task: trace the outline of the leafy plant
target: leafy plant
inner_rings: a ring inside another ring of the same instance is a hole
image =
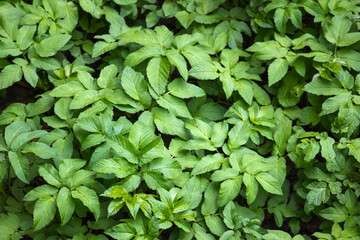
[[[12,1],[0,1],[0,140],[0,239],[133,239],[230,240],[241,239],[256,240],[360,239],[360,173],[360,141],[358,137],[360,122],[360,63],[359,2],[347,0],[258,1],[196,0],[170,1],[140,0]]]

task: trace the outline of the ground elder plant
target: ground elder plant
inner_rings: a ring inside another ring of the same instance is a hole
[[[161,0],[2,0],[0,7],[0,240],[34,239],[117,240],[240,240],[360,240],[360,2],[355,0],[273,0]]]

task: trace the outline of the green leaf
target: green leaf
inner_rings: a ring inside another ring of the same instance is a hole
[[[322,78],[318,76],[318,77],[315,78],[309,83],[304,86],[304,90],[310,93],[317,95],[321,95],[328,96],[341,94],[346,92],[346,90],[344,89],[338,84],[333,81],[329,81]]]
[[[87,12],[89,13],[96,18],[99,18],[102,14],[102,10],[99,5],[103,2],[102,1],[86,0],[80,0],[79,2],[82,9]]]
[[[235,86],[235,80],[233,79],[228,71],[224,71],[226,72],[221,73],[219,78],[222,83],[225,94],[227,99],[229,99],[231,96],[234,90]],[[240,90],[240,85],[239,88]]]
[[[49,57],[54,55],[71,39],[71,35],[65,34],[57,34],[59,35],[54,35],[47,38],[43,40],[38,44],[35,45],[36,53],[40,55],[38,56],[45,57]]]
[[[170,94],[176,97],[183,98],[183,99],[187,98],[196,97],[196,98],[201,97],[206,95],[206,94],[203,89],[193,84],[188,83],[182,79],[180,78],[176,78],[168,85],[168,89]]]
[[[198,240],[215,240],[215,237],[213,235],[206,232],[205,228],[204,228],[200,225],[198,223],[194,223],[193,225],[193,229],[195,233],[195,238]]]
[[[189,209],[194,209],[199,206],[200,203],[202,199],[202,194],[205,190],[206,185],[204,185],[202,179],[198,176],[193,176],[193,177],[189,179],[183,187],[182,189],[183,189],[184,194],[183,198]]]
[[[172,96],[169,94],[165,94],[155,101],[162,107],[167,109],[171,113],[179,117],[189,118],[191,119],[192,117],[184,101],[183,100],[176,97]]]
[[[277,29],[281,34],[282,35],[284,35],[286,31],[286,25],[288,18],[284,9],[282,8],[277,8],[274,14],[274,19],[275,25]]]
[[[335,158],[335,152],[333,148],[335,141],[334,139],[330,137],[325,137],[327,138],[321,138],[320,140],[321,150],[321,156],[327,160],[327,162],[332,162]],[[335,169],[332,168],[328,170],[330,171],[338,171],[337,167],[336,165]],[[329,166],[327,163],[327,168],[329,168]]]
[[[249,104],[251,104],[254,96],[254,91],[253,86],[250,81],[244,80],[239,80],[241,81],[236,81],[235,85],[235,89],[239,92],[240,96]]]
[[[16,152],[8,151],[9,161],[11,164],[17,177],[22,181],[28,184],[29,184],[30,180],[29,175],[29,162],[26,156],[23,154],[19,152]]]
[[[324,35],[327,40],[332,43],[338,46],[342,47],[347,46],[359,41],[360,39],[360,33],[356,32],[352,33],[348,33],[350,29],[352,24],[350,19],[344,14],[340,15],[335,15],[331,20],[331,24],[328,24],[328,23],[324,25]]]
[[[200,14],[205,15],[217,9],[221,4],[225,2],[225,0],[196,0],[196,12],[198,12]]]
[[[100,206],[98,197],[95,191],[84,186],[80,186],[75,190],[71,191],[71,193],[72,197],[80,200],[94,215],[96,220],[98,220],[100,216]]]
[[[193,175],[197,175],[201,174],[218,169],[220,167],[224,160],[224,158],[222,154],[216,153],[216,154],[203,157],[197,164],[194,168],[191,173]]]
[[[214,182],[211,182],[207,187],[204,196],[204,201],[201,208],[201,213],[204,215],[215,214],[219,206],[218,205],[219,188],[219,184]]]
[[[235,149],[243,145],[248,141],[249,135],[250,124],[246,121],[238,121],[234,126],[229,132],[228,135],[229,139],[228,143],[230,148],[233,149]]]
[[[216,67],[212,64],[207,62],[203,62],[203,63],[197,65],[190,69],[189,74],[191,76],[197,79],[202,80],[211,80],[215,79],[219,77],[219,74],[216,72],[218,71]]]
[[[57,205],[61,219],[61,225],[65,225],[71,218],[74,212],[75,208],[75,203],[72,198],[71,195],[70,190],[66,187],[62,187],[59,192],[58,194],[57,201]]]
[[[264,240],[274,240],[278,239],[287,240],[292,240],[292,237],[288,233],[278,230],[270,230],[268,231],[270,232],[263,236],[264,238]]]
[[[22,70],[20,66],[13,64],[9,65],[7,65],[7,66],[3,68],[0,74],[0,89],[4,89],[7,88],[12,85],[16,82],[20,81],[22,77]]]
[[[246,173],[244,173],[243,180],[244,184],[246,187],[246,195],[247,203],[250,204],[254,202],[258,193],[258,184],[254,176],[250,174]]]
[[[147,85],[142,74],[134,71],[133,69],[129,67],[125,67],[122,73],[121,78],[121,84],[127,94],[134,99],[139,101],[144,104],[150,105],[151,99],[150,95],[147,92]]]
[[[163,109],[157,108],[153,108],[151,112],[152,112],[156,126],[161,133],[178,136],[184,139],[188,138],[187,137],[186,130],[184,126],[184,122],[179,119],[177,119],[174,115]]]
[[[127,162],[127,161],[120,158],[114,158],[110,159],[104,159],[96,163],[92,168],[95,171],[102,173],[111,173],[115,174],[116,177],[120,178],[124,178],[134,173],[137,169],[136,165],[131,164]]]
[[[289,137],[291,136],[292,126],[292,121],[287,118],[286,116],[282,116],[282,117],[278,125],[279,126],[277,130],[275,131],[274,136],[274,140],[279,149],[279,152],[282,157],[285,153],[285,150],[287,146]]]
[[[91,104],[100,99],[100,95],[99,95],[98,91],[94,90],[82,90],[84,91],[79,91],[74,97],[70,105],[70,109],[80,109],[85,107]]]
[[[320,216],[328,220],[335,222],[342,222],[346,221],[349,217],[348,211],[347,211],[346,207],[336,204],[335,207],[331,207],[321,210],[319,213]]]
[[[97,57],[118,47],[120,45],[116,42],[111,42],[99,41],[95,43],[93,47],[92,52],[91,54],[93,58]]]
[[[37,231],[41,229],[50,223],[53,219],[55,215],[56,209],[56,196],[51,196],[47,195],[40,198],[36,203],[34,207],[34,212],[33,214],[34,218],[34,222],[33,227],[34,225],[34,231]]]
[[[158,95],[162,95],[165,92],[170,72],[170,65],[168,61],[164,58],[154,58],[149,61],[149,62],[146,69],[146,73],[149,80],[149,82],[151,86]]]
[[[270,64],[268,70],[268,74],[269,86],[270,86],[276,83],[282,79],[284,77],[288,70],[288,63],[285,59],[281,58],[277,58]]]
[[[330,196],[330,192],[328,188],[327,189],[327,184],[324,182],[314,182],[305,187],[311,190],[310,191],[307,195],[306,198],[309,203],[313,205],[318,206],[322,204],[322,203],[326,203],[329,200]]]
[[[178,70],[180,74],[184,79],[186,81],[188,78],[188,73],[187,64],[184,58],[179,52],[180,51],[173,50],[170,50],[166,51],[166,56],[171,64],[177,67]]]
[[[35,88],[39,79],[39,78],[36,71],[36,67],[34,65],[30,64],[29,65],[23,66],[22,65],[22,69],[24,76],[25,80],[34,88]]]
[[[107,88],[108,86],[117,75],[118,71],[117,72],[117,67],[114,65],[112,64],[105,67],[101,70],[100,75],[97,81],[97,84],[102,88]]]
[[[108,144],[121,156],[127,159],[130,163],[137,164],[139,160],[138,158],[139,154],[139,150],[126,138],[122,136],[111,136],[111,137],[107,139]]]
[[[211,232],[212,233],[216,235],[216,236],[220,236],[226,231],[226,227],[223,222],[222,218],[216,215],[207,215],[206,217],[205,215],[205,220],[206,224]]]
[[[194,13],[188,13],[185,11],[177,11],[175,15],[176,18],[185,29],[188,29],[191,24],[194,20],[196,16],[196,14]]]
[[[241,185],[243,181],[243,177],[242,176],[238,176],[233,179],[228,179],[221,183],[220,188],[218,202],[219,206],[222,207],[224,206],[231,201],[236,198],[240,191]]]
[[[23,26],[19,29],[16,39],[16,43],[20,46],[19,47],[20,50],[24,50],[28,48],[34,41],[33,39],[35,31],[36,31],[36,26],[32,26],[27,25]]]
[[[62,184],[61,181],[58,171],[55,168],[55,167],[49,164],[45,164],[39,167],[39,175],[43,177],[46,182],[58,188],[60,188]]]
[[[283,193],[281,187],[281,185],[278,180],[268,173],[264,172],[259,172],[255,177],[256,179],[266,191],[273,194],[282,195]]]
[[[41,185],[43,186],[39,186],[30,191],[24,196],[23,200],[26,201],[34,201],[42,197],[50,195],[54,195],[57,194],[58,190],[59,189],[49,185]]]

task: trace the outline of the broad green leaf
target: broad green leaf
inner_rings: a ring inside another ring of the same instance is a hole
[[[215,79],[219,77],[219,74],[216,72],[218,71],[216,67],[212,64],[207,62],[203,62],[203,63],[197,65],[190,69],[189,74],[192,77],[201,80],[211,80]]]
[[[191,119],[192,117],[184,101],[183,100],[176,97],[172,96],[169,94],[165,94],[156,100],[159,105],[164,108],[165,108],[171,113],[178,117],[189,118]]]
[[[97,57],[103,54],[112,50],[116,49],[119,45],[118,43],[113,42],[97,41],[94,45],[93,49],[91,54],[93,58]]]
[[[150,106],[151,99],[150,95],[147,92],[147,85],[142,74],[134,71],[133,69],[129,67],[125,67],[122,73],[121,78],[121,84],[127,94],[134,99],[139,101],[144,104],[149,104]]]
[[[234,90],[235,86],[235,80],[233,79],[228,71],[226,71],[222,73],[221,72],[219,78],[222,83],[225,94],[227,99],[229,99],[231,96]],[[242,90],[246,90],[239,87],[240,91],[239,92]]]
[[[353,33],[348,33],[350,29],[352,24],[350,19],[344,14],[339,14],[334,16],[331,20],[331,24],[328,24],[328,23],[324,25],[324,35],[327,40],[332,43],[338,46],[342,47],[350,45],[360,40],[360,34],[355,32]]]
[[[60,188],[62,184],[61,181],[58,171],[55,168],[55,167],[49,164],[45,164],[39,167],[39,175],[43,177],[46,182],[58,188]]]
[[[275,142],[279,149],[279,152],[281,156],[285,154],[285,150],[288,143],[288,140],[291,135],[292,127],[292,121],[290,120],[285,116],[283,116],[280,121],[278,125],[279,126],[277,130],[276,130],[274,134],[274,138]]]
[[[42,197],[50,195],[54,195],[57,194],[58,190],[58,189],[52,186],[48,185],[43,185],[38,187],[37,187],[30,191],[24,196],[23,200],[26,201],[34,201]]]
[[[184,122],[179,119],[177,119],[174,115],[163,109],[157,108],[153,108],[151,112],[152,112],[156,126],[161,133],[178,136],[184,139],[188,138],[187,137],[186,130],[184,126]]]
[[[168,85],[168,89],[170,94],[176,97],[182,98],[201,97],[206,95],[206,94],[203,89],[193,84],[188,83],[182,79],[180,78],[176,78]]]
[[[255,177],[256,179],[267,192],[279,195],[282,195],[283,193],[281,187],[281,185],[278,180],[268,173],[264,172],[259,172]]]
[[[95,191],[84,186],[80,186],[75,190],[71,191],[71,193],[72,197],[80,200],[94,215],[97,221],[100,216],[100,209],[99,200],[97,195]]]
[[[205,215],[205,220],[206,224],[211,232],[217,236],[221,236],[226,230],[226,227],[224,223],[223,222],[222,218],[216,215],[207,215],[206,217]]]
[[[26,26],[22,26],[19,30],[16,38],[16,42],[19,46],[19,48],[20,50],[24,50],[28,48],[34,41],[33,39],[35,31],[36,31],[36,26],[32,26],[24,25]]]
[[[108,144],[121,156],[127,159],[130,163],[137,164],[139,160],[139,151],[126,137],[120,136],[111,136],[111,137],[107,139]]]
[[[191,173],[193,175],[197,175],[201,174],[218,169],[220,167],[224,160],[224,158],[222,154],[216,153],[216,154],[203,157],[194,168]]]
[[[17,121],[13,122],[5,128],[5,132],[4,135],[5,141],[8,146],[11,145],[15,138],[22,133],[27,132],[28,132],[32,129],[31,128],[26,122],[20,121]]]
[[[26,145],[25,146],[22,150],[23,153],[33,153],[39,157],[43,159],[50,159],[58,157],[59,153],[58,155],[57,151],[46,144],[39,142],[31,142]]]
[[[149,82],[151,86],[158,95],[162,95],[165,92],[170,72],[170,65],[168,61],[164,58],[154,58],[149,61],[149,62],[146,69],[147,76],[149,80]]]
[[[310,93],[317,95],[325,95],[323,96],[337,95],[346,92],[346,90],[344,89],[339,85],[333,81],[329,81],[324,79],[320,77],[316,77],[309,83],[304,86],[304,90]]]
[[[244,173],[243,180],[244,184],[246,187],[246,195],[247,203],[250,204],[254,202],[258,193],[258,184],[254,176],[250,174],[246,173]]]
[[[117,69],[118,68],[114,65],[112,64],[110,65],[105,67],[101,70],[100,75],[97,81],[97,84],[102,88],[106,88],[116,76],[118,72]]]
[[[205,190],[206,185],[204,186],[202,179],[198,176],[193,176],[193,177],[189,179],[183,187],[182,189],[184,193],[184,194],[183,198],[189,209],[195,209],[200,203],[203,197],[202,194]]]
[[[20,66],[13,64],[5,66],[0,73],[0,89],[4,89],[7,88],[12,85],[16,82],[20,81],[22,77],[22,70]]]
[[[347,210],[345,207],[338,204],[336,204],[335,207],[331,207],[324,209],[319,212],[320,216],[328,220],[330,220],[336,222],[341,222],[346,221],[349,217],[349,215]]]
[[[96,163],[92,168],[95,171],[102,173],[111,173],[115,174],[116,177],[120,178],[124,178],[132,174],[137,170],[136,166],[127,162],[127,161],[120,158],[113,158],[111,159],[104,159]]]
[[[72,189],[80,185],[83,185],[88,186],[92,184],[94,184],[94,177],[96,174],[96,172],[81,169],[77,171],[71,176],[72,177],[66,179],[65,184],[70,188]]]
[[[166,52],[166,56],[171,64],[177,67],[178,70],[180,74],[184,79],[186,82],[188,78],[188,73],[187,64],[184,58],[179,52],[180,51],[173,50],[169,50]]]
[[[75,204],[71,196],[70,190],[66,187],[62,187],[59,192],[58,194],[57,201],[57,205],[61,219],[61,225],[65,225],[71,218],[74,212],[75,208]]]
[[[33,227],[34,225],[34,231],[37,231],[41,229],[50,223],[53,219],[55,215],[56,209],[56,196],[51,196],[47,195],[40,198],[36,203],[34,207],[34,212],[33,214],[34,218],[34,222]]]
[[[288,52],[287,48],[283,47],[276,41],[267,41],[265,42],[255,42],[252,46],[247,49],[247,51],[254,52],[255,52],[254,56],[260,60],[270,60],[276,58],[280,58],[285,57]]]
[[[70,105],[70,109],[80,109],[85,107],[91,104],[100,99],[100,97],[98,91],[94,90],[85,90],[77,92],[72,101]]]
[[[204,228],[200,225],[198,223],[194,223],[193,225],[193,229],[195,233],[195,238],[198,240],[215,240],[215,237],[211,234],[207,233],[205,228]]]
[[[274,240],[279,239],[288,240],[292,240],[292,237],[288,233],[278,230],[269,230],[269,234],[268,232],[265,236],[264,234],[264,239],[267,240]]]
[[[49,95],[55,97],[70,97],[74,96],[78,92],[79,92],[86,89],[84,87],[79,81],[71,81],[67,83],[59,86],[58,86],[51,91]]]
[[[36,67],[34,65],[30,64],[29,65],[23,66],[22,65],[22,69],[24,76],[25,80],[34,88],[35,88],[38,82],[39,77],[38,76],[36,71]]]
[[[196,12],[198,12],[200,14],[205,15],[217,9],[221,4],[225,2],[225,0],[196,0]]]
[[[194,20],[196,16],[196,14],[194,13],[188,13],[185,11],[177,11],[175,15],[176,18],[185,29],[188,29],[191,24]]]
[[[320,141],[321,149],[321,153],[322,157],[329,161],[335,158],[335,152],[333,148],[333,143],[334,145],[335,141],[334,139],[330,137],[325,137],[327,138],[321,138]]]
[[[325,182],[314,182],[305,187],[311,190],[310,191],[307,195],[306,198],[310,205],[311,204],[316,206],[320,206],[322,203],[326,203],[329,200],[330,196],[330,192]]]
[[[244,80],[239,80],[241,81],[236,81],[235,85],[235,89],[239,92],[240,96],[249,104],[251,104],[254,96],[254,91],[253,86],[250,81]]]
[[[135,229],[127,224],[123,223],[122,223],[115,226],[110,229],[106,230],[106,234],[118,240],[130,240],[137,235],[136,229]]]
[[[225,180],[225,181],[221,183],[220,188],[218,202],[219,206],[222,207],[224,206],[231,201],[236,198],[240,191],[241,185],[243,181],[243,177],[241,176],[237,176],[236,178],[232,179]]]
[[[239,120],[229,132],[228,135],[229,139],[228,143],[230,148],[233,149],[240,147],[240,146],[245,144],[248,141],[249,137],[249,133],[250,125],[247,121],[243,121]]]
[[[103,2],[102,1],[86,0],[80,0],[79,2],[82,9],[87,12],[89,13],[96,18],[99,18],[101,16],[102,12],[102,10],[99,5]]]
[[[286,15],[285,9],[281,8],[277,8],[274,14],[274,19],[275,25],[277,29],[281,34],[282,35],[284,35],[286,31],[286,25],[288,18]]]
[[[277,58],[270,64],[268,70],[268,74],[269,86],[270,86],[276,83],[282,79],[284,77],[288,70],[288,61],[282,58]]]
[[[16,152],[8,151],[9,161],[11,164],[17,177],[22,181],[28,184],[29,184],[30,179],[29,176],[29,161],[25,155],[19,152]]]
[[[219,206],[218,205],[219,188],[219,184],[214,182],[211,182],[207,187],[204,196],[204,201],[201,208],[201,211],[203,215],[215,214]]]
[[[54,55],[71,39],[71,35],[65,34],[57,34],[59,35],[54,35],[47,38],[43,40],[39,43],[35,45],[36,53],[40,55],[38,56],[45,57],[49,57]]]
[[[152,57],[156,57],[157,58],[164,54],[164,49],[160,46],[152,45],[154,46],[146,46],[136,51],[131,53],[127,56],[125,60],[124,65],[128,66],[133,67],[139,64],[145,60]]]
[[[27,115],[28,117],[32,117],[38,115],[39,115],[48,111],[53,107],[54,99],[53,97],[46,95],[42,95],[36,102],[32,103],[28,103],[26,107]]]

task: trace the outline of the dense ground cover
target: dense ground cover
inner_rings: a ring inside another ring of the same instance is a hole
[[[360,2],[355,0],[244,1],[206,0],[157,1],[153,0],[20,0],[0,2],[0,129],[0,239],[114,239],[253,240],[360,239],[360,140],[359,136],[360,112]]]

